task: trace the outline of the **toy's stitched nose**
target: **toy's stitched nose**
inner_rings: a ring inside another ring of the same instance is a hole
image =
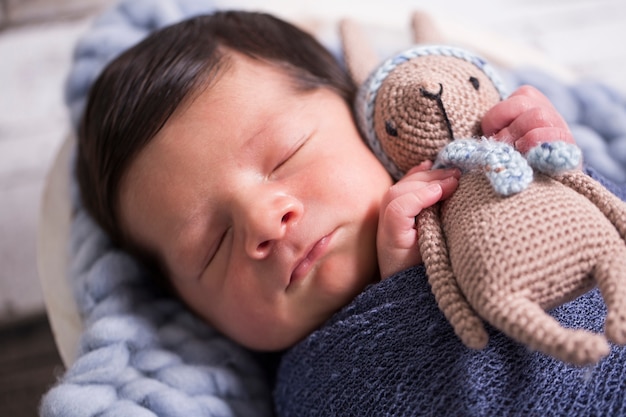
[[[442,99],[443,89],[443,85],[439,82],[439,91],[436,93],[432,93],[424,88],[420,88],[420,92],[423,97],[433,100],[437,103],[438,108],[440,109],[441,113],[445,126],[450,138],[450,140],[454,140],[454,134],[453,130],[452,125],[449,119]]]
[[[420,88],[421,95],[427,98],[437,100],[441,100],[441,98],[443,91],[443,86],[440,82],[439,85],[439,91],[436,93],[432,93],[426,89],[422,87],[423,88]]]

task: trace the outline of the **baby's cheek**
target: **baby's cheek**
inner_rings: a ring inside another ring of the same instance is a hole
[[[243,300],[239,300],[229,303],[229,308],[221,314],[219,330],[237,342],[250,349],[266,351],[274,351],[283,349],[290,346],[298,337],[288,329],[277,310],[273,310],[271,306],[266,306],[262,307],[253,302],[247,302]]]

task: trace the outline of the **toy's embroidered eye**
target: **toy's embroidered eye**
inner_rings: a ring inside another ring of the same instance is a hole
[[[398,132],[396,128],[391,121],[386,121],[385,124],[385,129],[387,134],[391,136],[396,137],[398,136]]]
[[[474,88],[474,89],[478,91],[480,87],[480,83],[478,79],[475,77],[471,76],[469,79],[469,81],[472,85]]]

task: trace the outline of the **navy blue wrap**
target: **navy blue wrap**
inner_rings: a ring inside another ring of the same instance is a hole
[[[404,271],[367,289],[323,326],[285,354],[279,368],[274,396],[278,415],[286,417],[325,416],[406,416],[422,415],[443,416],[613,416],[626,415],[626,348],[612,347],[611,354],[595,366],[582,368],[569,365],[540,353],[531,351],[487,325],[490,341],[484,350],[472,350],[463,345],[437,306],[423,267],[419,266]],[[553,310],[551,314],[564,325],[602,332],[606,310],[603,299],[597,289]],[[626,195],[626,187],[618,187],[598,178],[623,200]],[[587,170],[596,178],[594,170]]]

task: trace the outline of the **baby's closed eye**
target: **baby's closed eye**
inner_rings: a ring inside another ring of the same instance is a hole
[[[217,235],[217,237],[212,240],[208,247],[209,248],[206,252],[198,278],[200,279],[203,275],[203,273],[212,263],[219,252],[221,250],[227,235],[231,228],[226,228],[222,233]]]
[[[286,150],[278,160],[278,162],[272,170],[272,174],[279,173],[284,166],[288,162],[307,144],[311,136],[310,133],[302,136],[293,143],[294,144],[286,148]]]

